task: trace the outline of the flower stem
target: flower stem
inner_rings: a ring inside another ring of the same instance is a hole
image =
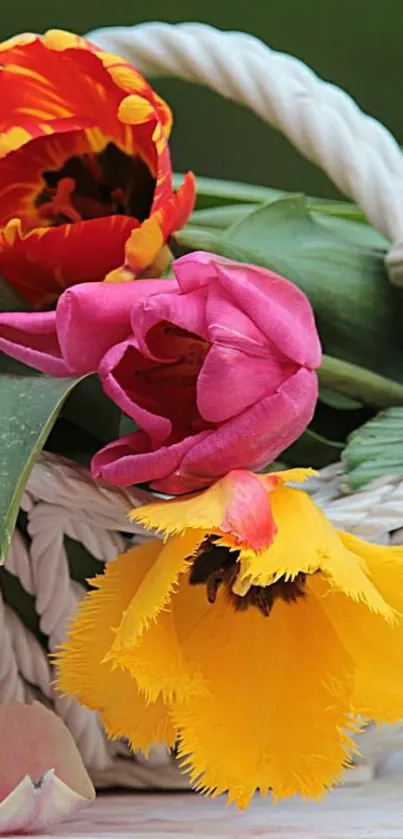
[[[365,404],[380,408],[384,408],[395,405],[403,405],[403,386],[397,382],[391,380],[362,367],[324,354],[322,364],[318,371],[319,382],[322,386],[359,399]]]

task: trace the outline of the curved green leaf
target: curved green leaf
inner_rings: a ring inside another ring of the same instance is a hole
[[[0,507],[0,562],[4,561],[9,547],[19,509],[20,499],[31,470],[39,454],[68,394],[72,391],[80,379],[53,379],[37,374],[3,356],[0,359]]]

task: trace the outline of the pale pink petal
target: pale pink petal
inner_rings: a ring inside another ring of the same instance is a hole
[[[22,834],[23,833],[31,835],[40,831],[44,831],[65,820],[78,810],[85,806],[95,797],[94,792],[90,799],[77,793],[59,779],[52,769],[42,776],[41,782],[35,785],[27,775],[9,795],[9,796],[0,803],[0,835]]]
[[[0,707],[0,735],[1,749],[0,772],[0,832],[20,830],[39,830],[64,817],[82,803],[94,798],[94,790],[77,748],[68,730],[59,717],[38,703],[29,706],[16,701]]]
[[[210,422],[222,422],[241,413],[247,408],[267,396],[274,394],[284,381],[295,373],[298,368],[296,364],[281,356],[265,357],[250,356],[241,351],[217,344],[210,349],[198,378],[197,385],[197,404],[201,417]]]
[[[106,481],[116,486],[129,486],[136,483],[154,482],[153,487],[163,487],[166,478],[170,486],[175,479],[175,474],[181,463],[185,454],[196,443],[210,433],[205,431],[170,446],[162,446],[156,450],[151,450],[149,437],[142,431],[138,431],[107,445],[93,457],[91,465],[91,473],[94,478]]]
[[[273,540],[277,530],[272,514],[269,496],[267,490],[253,473],[246,470],[232,470],[222,480],[223,491],[226,497],[225,515],[220,527],[224,532],[230,533],[237,538],[238,543],[258,551],[269,546]]]
[[[74,375],[77,370],[68,366],[63,359],[56,332],[55,312],[21,312],[17,313],[4,313],[0,315],[0,350],[15,359],[46,374],[57,377],[64,377]]]

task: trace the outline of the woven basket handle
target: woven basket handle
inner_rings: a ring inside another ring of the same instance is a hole
[[[168,24],[155,22],[129,27],[110,27],[90,33],[89,38],[101,48],[114,52],[131,61],[147,76],[173,76],[209,87],[223,96],[248,107],[276,129],[280,130],[305,157],[320,166],[341,192],[359,205],[373,226],[392,243],[386,258],[386,264],[391,283],[403,286],[403,156],[397,143],[389,131],[376,120],[361,111],[350,96],[335,86],[320,79],[298,59],[274,51],[253,36],[235,32],[222,32],[201,23]]]

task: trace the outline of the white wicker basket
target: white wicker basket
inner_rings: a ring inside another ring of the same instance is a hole
[[[208,85],[220,94],[248,106],[273,126],[280,129],[305,156],[320,165],[342,192],[358,203],[374,226],[392,243],[386,261],[391,281],[403,285],[403,160],[400,149],[388,131],[373,119],[363,114],[347,94],[320,80],[298,60],[274,52],[253,37],[239,33],[222,33],[204,25],[151,23],[129,28],[103,29],[89,35],[100,46],[132,60],[146,75],[171,75]],[[94,558],[111,562],[126,545],[128,532],[136,542],[145,538],[138,526],[128,523],[127,511],[148,499],[142,490],[123,491],[96,484],[85,470],[72,463],[48,454],[41,455],[30,477],[21,505],[28,517],[29,546],[19,531],[15,532],[6,568],[34,598],[39,625],[52,651],[63,640],[66,624],[85,590],[70,578],[64,536],[80,541]],[[51,686],[52,674],[44,649],[3,601],[0,590],[0,619],[3,652],[0,661],[0,702],[30,698],[33,694],[52,705],[68,726],[97,786],[154,787],[172,789],[187,786],[169,753],[157,749],[147,761],[139,755],[132,755],[124,743],[111,743],[106,738],[96,714],[70,700],[58,698]],[[341,463],[326,468],[309,484],[309,491],[336,526],[381,543],[403,543],[403,480],[387,478],[356,494],[348,493]],[[403,748],[397,729],[379,739],[370,733],[360,746],[370,760],[362,777],[369,778],[385,752]]]

